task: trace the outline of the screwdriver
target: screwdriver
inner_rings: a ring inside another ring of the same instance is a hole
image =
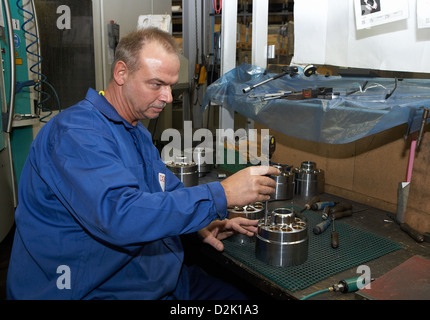
[[[326,220],[316,225],[313,230],[313,233],[317,235],[322,233],[327,229],[331,222],[330,220]]]
[[[335,220],[334,216],[331,217],[332,221],[332,229],[331,240],[331,244],[332,248],[337,248],[339,245],[339,238],[338,233],[335,229]],[[327,221],[329,221],[328,219]]]
[[[351,211],[353,210],[345,210],[347,211],[342,211],[333,213],[330,215],[336,219],[339,219],[343,217],[351,216],[353,212]]]
[[[314,196],[309,203],[305,204],[304,208],[299,212],[301,213],[305,211],[305,210],[309,210],[312,205],[320,201],[320,197],[318,196]]]
[[[314,211],[321,210],[327,207],[331,207],[335,205],[336,203],[337,202],[329,201],[325,201],[323,202],[317,202],[311,205],[310,208],[310,209]]]
[[[338,214],[339,216],[339,218],[345,216],[351,215],[353,213],[347,213],[344,215],[339,214],[340,212],[344,212],[352,209],[352,204],[350,203],[337,203],[335,206],[331,207],[325,207],[323,211],[322,218],[324,219],[328,219],[329,215]]]

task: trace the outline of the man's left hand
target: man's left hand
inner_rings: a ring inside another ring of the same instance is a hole
[[[240,233],[249,236],[253,236],[257,231],[257,227],[258,220],[250,220],[246,218],[238,217],[233,219],[217,220],[213,221],[210,225],[203,229],[198,232],[199,236],[203,239],[203,242],[209,244],[219,251],[223,251],[224,247],[223,243],[221,241],[236,233]]]

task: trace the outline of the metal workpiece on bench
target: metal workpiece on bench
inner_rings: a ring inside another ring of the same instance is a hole
[[[198,165],[194,162],[188,161],[186,156],[179,156],[181,157],[176,157],[175,161],[166,163],[166,167],[176,175],[181,181],[185,187],[197,186],[199,182]]]
[[[256,237],[255,252],[256,258],[270,265],[283,267],[299,265],[305,262],[308,257],[308,230],[307,223],[305,218],[296,216],[293,210],[286,208],[275,208],[272,212],[266,224],[262,218],[258,224],[258,229]]]
[[[271,200],[285,200],[292,199],[294,195],[294,174],[289,171],[286,171],[284,167],[280,165],[271,165],[276,168],[280,171],[280,175],[271,175],[270,177],[276,182],[275,193],[271,195]]]
[[[321,169],[317,169],[316,163],[311,161],[305,161],[301,163],[301,167],[293,169],[295,185],[295,194],[306,198],[310,198],[315,196],[324,192],[324,186],[325,182],[324,171]]]

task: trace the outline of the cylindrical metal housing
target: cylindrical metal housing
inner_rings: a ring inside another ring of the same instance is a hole
[[[296,168],[293,170],[294,176],[295,190],[295,194],[306,198],[310,198],[314,196],[324,192],[324,186],[325,182],[324,175],[324,171],[316,168],[316,163],[311,161],[303,161],[300,168]]]
[[[167,168],[173,172],[181,181],[185,187],[198,186],[198,177],[199,179],[198,171],[196,163],[192,162],[188,162],[186,157],[181,156],[176,158],[175,162],[166,163]]]
[[[256,220],[260,219],[264,217],[264,213],[265,205],[261,202],[257,202],[246,206],[237,206],[229,207],[228,210],[229,214],[229,218],[241,217],[246,218],[252,220]],[[240,234],[236,234],[228,238],[228,240],[236,243],[243,244],[250,243],[255,241],[255,236],[250,237],[246,235]]]
[[[288,171],[285,171],[284,167],[280,165],[271,165],[275,167],[280,170],[280,175],[271,175],[271,178],[275,180],[276,184],[275,193],[271,195],[271,200],[285,200],[292,199],[294,194],[294,174]]]
[[[285,208],[278,208],[273,210],[267,224],[264,223],[264,219],[259,220],[256,238],[255,254],[258,259],[270,265],[282,267],[299,265],[305,262],[308,257],[308,243],[309,239],[306,219],[297,217],[291,209]]]
[[[213,148],[205,147],[196,147],[193,149],[185,149],[185,150],[184,154],[188,156],[191,160],[191,157],[197,165],[197,169],[198,171],[199,177],[203,177],[204,176],[211,171],[213,166],[214,160],[214,153]]]

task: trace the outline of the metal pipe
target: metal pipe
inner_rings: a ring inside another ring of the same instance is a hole
[[[14,51],[15,53],[13,30],[11,13],[9,4],[7,0],[2,0],[5,10],[5,14],[8,31],[10,58],[10,64],[11,68],[10,73],[10,98],[8,112],[8,121],[6,130],[7,134],[11,132],[15,107],[15,100],[16,78],[16,69]]]
[[[36,10],[34,3],[34,0],[30,0],[31,6],[32,9],[34,22],[35,34],[37,38],[37,54],[39,58],[38,65],[38,74],[37,74],[39,83],[41,80],[42,62],[40,58],[41,56],[41,50],[39,32],[38,22]],[[38,92],[38,96],[37,98],[38,104],[40,103],[41,99],[41,92]],[[40,108],[37,108],[34,112],[38,115],[40,115]]]

